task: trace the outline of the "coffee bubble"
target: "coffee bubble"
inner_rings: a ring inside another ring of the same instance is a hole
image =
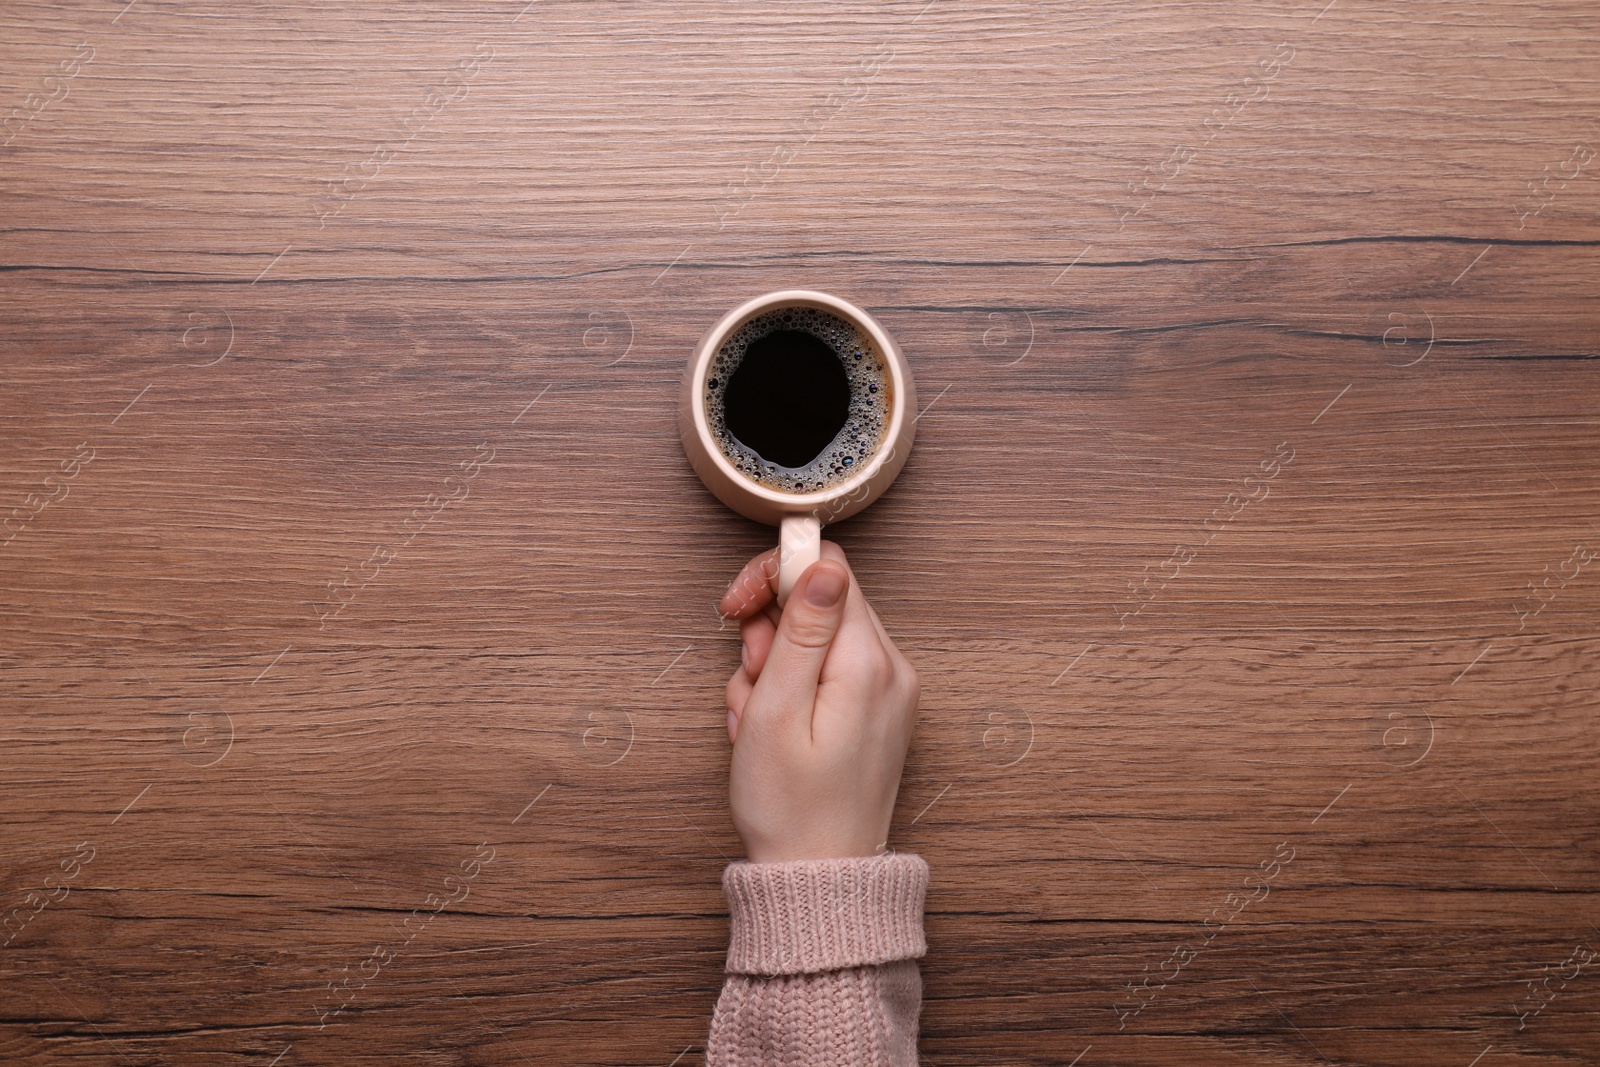
[[[728,461],[744,476],[766,488],[797,494],[819,492],[843,483],[860,471],[882,446],[892,408],[891,381],[886,359],[864,330],[825,310],[807,307],[783,307],[756,316],[730,334],[710,361],[704,390],[708,427]],[[766,457],[735,436],[727,427],[727,389],[752,344],[778,331],[800,331],[823,341],[840,361],[848,383],[848,408],[842,427],[815,458],[798,467],[785,466]]]

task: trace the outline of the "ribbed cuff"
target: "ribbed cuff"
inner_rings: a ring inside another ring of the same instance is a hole
[[[723,872],[723,886],[730,908],[730,944],[725,970],[733,974],[774,975],[813,973],[921,957],[927,952],[922,916],[930,868],[919,855],[891,853],[879,856],[762,863],[734,860]]]

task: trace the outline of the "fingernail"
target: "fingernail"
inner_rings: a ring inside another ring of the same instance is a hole
[[[844,594],[848,580],[835,568],[828,568],[820,572],[813,573],[807,585],[806,598],[808,603],[817,608],[832,608]]]
[[[741,641],[741,661],[744,668],[748,671],[749,663],[748,649],[745,643]]]

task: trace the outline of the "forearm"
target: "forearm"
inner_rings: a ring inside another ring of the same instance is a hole
[[[730,865],[722,878],[731,911],[728,975],[713,1018],[706,1060],[709,1067],[914,1067],[922,984],[916,959],[927,951],[921,918],[929,871],[925,862],[916,855],[890,854],[876,857],[756,864],[740,861]]]

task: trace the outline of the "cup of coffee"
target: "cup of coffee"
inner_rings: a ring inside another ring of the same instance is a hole
[[[714,495],[739,514],[780,528],[778,604],[783,605],[799,576],[819,558],[822,526],[854,515],[886,490],[906,462],[914,435],[915,389],[911,371],[894,340],[869,314],[843,299],[819,291],[793,289],[758,296],[728,312],[704,336],[687,366],[679,408],[680,435],[692,467]]]

